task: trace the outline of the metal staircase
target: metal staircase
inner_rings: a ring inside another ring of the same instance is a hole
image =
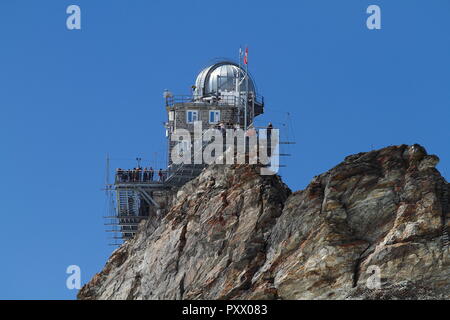
[[[117,198],[118,216],[137,216],[138,214],[139,203],[139,199],[135,191],[134,190],[126,189],[118,189],[117,192]]]
[[[137,227],[142,219],[149,218],[146,216],[140,216],[140,199],[139,195],[135,190],[124,188],[116,188],[116,204],[117,208],[116,215],[104,217],[110,220],[105,225],[112,228],[105,231],[114,233],[113,237],[109,239],[118,240],[126,240],[132,238],[137,231]],[[116,242],[111,245],[120,245]]]
[[[164,183],[170,186],[181,186],[198,176],[207,165],[202,163],[203,164],[190,164],[183,163],[179,164],[172,164],[168,170],[169,174]],[[201,142],[201,148],[199,149],[194,148],[194,150],[199,150],[193,154],[191,158],[194,159],[200,154],[204,154],[203,153],[206,147],[211,141],[203,141],[203,135],[200,140]]]
[[[181,186],[198,176],[206,166],[205,164],[182,164],[173,166],[174,171],[171,173],[169,175],[165,182],[167,184],[171,186]]]

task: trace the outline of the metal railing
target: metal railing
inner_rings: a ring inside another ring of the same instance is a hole
[[[167,170],[141,170],[143,169],[138,170],[134,169],[135,170],[117,170],[115,176],[115,183],[164,183],[165,179],[167,178],[168,172]]]
[[[245,94],[240,97],[229,95],[219,95],[217,96],[213,95],[209,96],[189,95],[172,95],[165,98],[166,102],[166,107],[171,107],[177,104],[190,103],[188,104],[195,103],[201,105],[214,105],[241,106],[245,104]],[[264,96],[255,95],[255,104],[260,105],[264,105]],[[249,97],[249,103],[252,104],[252,94]]]
[[[169,182],[175,178],[183,169],[186,165],[185,163],[178,164],[174,164],[172,163],[168,168],[168,176],[167,181]],[[201,144],[201,148],[199,149],[192,155],[191,160],[195,159],[197,155],[202,154],[205,148],[209,142],[203,140],[203,134],[200,139],[193,143],[197,143]],[[192,172],[192,177],[195,177],[193,168],[191,168]],[[195,146],[193,150],[196,150]],[[192,167],[192,164],[188,164],[191,165]]]

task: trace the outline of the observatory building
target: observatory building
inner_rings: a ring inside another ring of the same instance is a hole
[[[172,136],[177,129],[187,129],[193,137],[195,123],[201,122],[203,129],[216,128],[240,128],[245,130],[253,125],[254,118],[264,113],[264,98],[257,95],[255,83],[246,70],[236,63],[228,61],[221,61],[205,68],[197,76],[190,95],[174,95],[166,89],[164,93],[167,120],[164,125],[166,130],[168,159],[167,169],[162,172],[151,172],[139,165],[134,169],[130,170],[117,169],[114,183],[107,186],[112,209],[106,217],[108,226],[113,228],[107,231],[114,233],[114,240],[125,240],[133,237],[141,220],[160,215],[164,212],[170,193],[200,174],[206,164],[175,164],[172,160],[172,153],[176,147],[176,153],[188,149],[194,154],[194,141],[172,141]],[[201,152],[206,146],[202,145]],[[114,245],[120,244],[115,241]]]
[[[264,99],[256,94],[255,83],[245,70],[235,63],[227,61],[223,61],[214,64],[202,70],[198,75],[192,90],[192,95],[186,96],[175,96],[167,90],[164,94],[168,119],[165,124],[168,141],[168,163],[169,173],[168,182],[174,181],[178,184],[183,184],[194,177],[204,168],[200,165],[183,165],[184,168],[193,169],[194,176],[185,175],[190,171],[188,170],[181,175],[175,174],[180,169],[172,163],[172,153],[174,147],[184,149],[191,148],[191,154],[194,155],[194,141],[185,141],[181,144],[177,141],[173,141],[172,136],[177,129],[187,129],[194,138],[194,123],[200,121],[203,129],[219,127],[228,128],[234,128],[238,127],[244,129],[252,125],[255,117],[263,113],[264,109]]]

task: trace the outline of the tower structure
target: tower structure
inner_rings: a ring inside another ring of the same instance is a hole
[[[184,183],[199,173],[204,166],[199,164],[185,165],[174,165],[172,157],[173,151],[181,152],[191,148],[191,154],[195,155],[194,141],[185,141],[181,143],[172,139],[172,135],[179,129],[186,129],[194,138],[194,124],[200,121],[203,129],[218,127],[228,128],[235,127],[245,129],[253,124],[253,119],[264,112],[264,98],[257,95],[255,83],[246,70],[234,62],[226,61],[220,61],[205,68],[199,73],[192,89],[192,95],[187,96],[179,95],[174,95],[167,91],[164,94],[168,118],[165,124],[168,142],[168,159],[169,177],[168,182],[175,181],[179,183]]]
[[[205,68],[198,74],[190,95],[174,95],[166,90],[164,94],[167,117],[165,124],[167,140],[168,161],[167,169],[162,172],[152,172],[140,167],[139,160],[137,167],[131,170],[116,169],[114,184],[108,184],[107,189],[112,194],[111,201],[114,211],[107,216],[108,220],[106,225],[113,227],[109,231],[114,233],[113,240],[125,240],[133,237],[141,220],[154,216],[161,215],[166,206],[169,193],[199,175],[205,164],[174,164],[172,157],[172,152],[182,152],[190,149],[191,155],[195,155],[194,140],[179,142],[173,141],[172,137],[177,129],[185,129],[194,137],[194,124],[200,121],[204,129],[221,127],[226,128],[240,128],[244,130],[253,125],[253,119],[264,112],[264,98],[257,95],[255,83],[246,70],[236,63],[228,61],[220,61]]]

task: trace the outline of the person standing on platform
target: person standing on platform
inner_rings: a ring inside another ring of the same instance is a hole
[[[137,181],[140,182],[142,181],[142,169],[141,167],[137,167]]]
[[[266,133],[267,139],[267,154],[270,158],[271,156],[271,138],[273,126],[271,122],[269,122]]]
[[[116,170],[117,172],[116,174],[118,182],[123,182],[123,173],[121,168],[119,168]]]
[[[144,168],[143,171],[143,182],[147,182],[149,179],[148,172],[147,168]]]
[[[149,177],[150,181],[153,181],[154,177],[154,171],[152,167],[150,167],[149,172]]]

